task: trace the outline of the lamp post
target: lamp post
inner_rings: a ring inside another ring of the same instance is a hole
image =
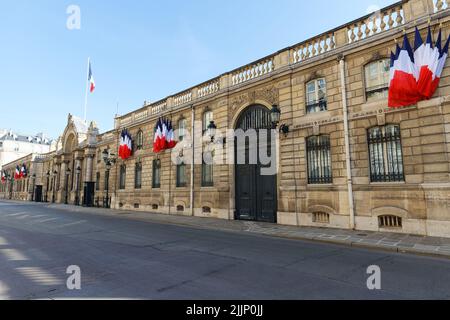
[[[79,165],[76,169],[76,196],[75,203],[78,207],[80,205],[79,196],[79,186],[80,180],[81,168]]]
[[[52,197],[52,203],[55,203],[55,194],[56,184],[56,180],[58,172],[59,171],[55,170],[53,172],[53,186],[52,190],[53,188]]]
[[[46,176],[46,189],[44,201],[46,204],[48,201],[48,193],[49,189],[50,177],[50,171],[47,171]]]
[[[105,178],[106,186],[106,205],[104,200],[104,208],[110,208],[109,197],[109,181],[110,171],[112,167],[116,162],[116,158],[115,154],[112,154],[109,149],[105,149],[102,153],[103,160],[105,164],[106,168]]]
[[[270,115],[272,124],[272,129],[276,129],[279,123],[280,123],[281,111],[279,107],[275,104],[272,107]],[[289,132],[289,126],[285,124],[281,124],[283,125],[280,125],[279,131],[283,133],[286,137]]]
[[[66,178],[65,181],[65,203],[67,206],[68,202],[68,194],[69,196],[68,186],[69,178],[71,171],[69,167],[66,171],[65,178]]]

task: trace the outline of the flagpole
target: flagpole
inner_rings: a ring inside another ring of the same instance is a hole
[[[90,57],[88,57],[87,69],[87,73],[86,80],[87,81],[86,86],[85,98],[84,111],[84,120],[86,123],[87,119],[87,106],[88,100],[89,82],[89,73]]]

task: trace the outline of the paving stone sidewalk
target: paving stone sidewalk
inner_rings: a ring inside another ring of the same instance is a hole
[[[224,220],[212,218],[207,218],[187,216],[158,214],[154,213],[104,209],[102,208],[87,208],[68,205],[52,204],[46,205],[51,208],[81,212],[114,216],[125,216],[128,218],[158,223],[182,225],[190,227],[264,235],[285,238],[316,241],[339,244],[348,246],[369,248],[385,250],[402,253],[423,254],[450,258],[450,238],[445,238],[421,236],[381,232],[357,231],[353,230],[305,227],[286,226],[268,223]]]

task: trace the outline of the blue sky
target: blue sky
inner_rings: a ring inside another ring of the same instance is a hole
[[[0,49],[0,128],[9,128],[27,134],[44,132],[54,138],[61,134],[65,126],[68,112],[82,117],[86,82],[86,65],[88,55],[92,60],[92,68],[97,87],[95,93],[89,97],[88,119],[96,121],[102,132],[111,129],[118,101],[120,115],[142,106],[144,100],[155,101],[296,43],[350,21],[366,14],[369,7],[385,7],[394,1],[386,0],[324,0],[320,1],[276,0],[178,1],[168,0],[162,1],[120,0],[114,1],[98,0],[94,1],[78,0],[64,1],[48,0],[10,1],[0,0],[0,38],[2,42]],[[67,7],[73,4],[81,8],[81,30],[66,29]]]

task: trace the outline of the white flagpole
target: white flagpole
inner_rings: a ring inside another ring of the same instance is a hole
[[[89,82],[89,71],[90,61],[90,57],[88,57],[87,69],[87,73],[86,80],[87,81],[86,88],[85,98],[84,113],[84,120],[86,123],[87,119],[87,106],[88,100]]]

